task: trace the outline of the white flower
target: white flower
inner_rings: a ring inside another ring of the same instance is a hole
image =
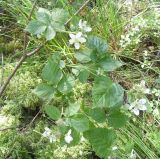
[[[113,146],[112,149],[112,151],[114,151],[118,149],[118,147],[117,146]]]
[[[47,127],[45,127],[45,130],[43,134],[41,135],[44,137],[49,137],[50,136],[52,131]]]
[[[66,143],[70,144],[70,143],[73,139],[72,135],[71,137],[71,130],[72,132],[71,128],[66,135],[65,133],[65,138],[64,138]]]
[[[48,138],[50,142],[51,143],[57,142],[56,141],[56,136],[53,134],[52,133],[51,129],[50,129],[47,127],[45,127],[45,130],[43,134],[41,135],[44,137]]]
[[[136,153],[134,149],[133,148],[129,157],[129,159],[136,159],[137,157]]]
[[[147,101],[146,99],[139,99],[141,100],[137,100],[130,104],[129,109],[130,111],[134,113],[134,114],[138,116],[141,110],[142,111],[146,111],[147,109],[146,105]]]
[[[87,25],[87,21],[82,21],[82,19],[80,19],[79,23],[79,27],[81,30],[81,31],[85,33],[86,32],[91,32],[92,30],[92,28],[88,26]]]
[[[81,48],[80,47],[80,44],[83,43],[87,42],[86,41],[86,40],[83,35],[82,32],[78,32],[77,34],[71,34],[73,33],[69,34],[69,35],[71,39],[70,38],[69,42],[72,46],[74,43],[74,47],[77,49]]]
[[[49,140],[51,144],[52,143],[56,142],[56,136],[52,134],[49,136]]]
[[[157,116],[159,116],[159,112],[158,108],[155,108],[153,111],[153,115],[156,117]]]

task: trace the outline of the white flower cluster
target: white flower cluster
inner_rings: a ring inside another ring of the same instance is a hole
[[[41,135],[44,137],[48,138],[51,144],[52,143],[56,142],[56,136],[52,133],[51,129],[50,129],[47,127],[45,127],[45,130],[43,134]]]
[[[148,107],[147,107],[149,103],[147,99],[145,98],[141,98],[137,99],[131,103],[126,105],[127,109],[129,110],[137,116],[140,114],[140,111],[144,112],[146,111]],[[146,87],[146,83],[143,79],[140,83],[141,84],[137,84],[133,87],[133,91],[134,90],[139,93],[140,93],[140,95],[150,94],[151,90],[150,92],[150,89]]]
[[[121,35],[120,45],[122,48],[126,48],[126,47],[131,45],[132,44],[137,44],[142,41],[140,40],[142,35],[141,34],[141,30],[147,27],[147,22],[145,21],[148,21],[142,18],[138,18],[138,19],[133,18],[131,21],[131,23],[127,26],[126,27],[127,32],[126,33],[125,35]]]
[[[147,100],[143,98],[138,100],[137,100],[132,103],[129,105],[128,104],[128,109],[136,115],[138,116],[140,113],[140,111],[146,111],[147,109]]]
[[[47,127],[45,127],[45,130],[43,134],[41,135],[44,137],[49,139],[50,143],[55,143],[57,140],[56,135],[53,134],[51,129],[50,129]],[[73,141],[73,137],[71,136],[72,130],[70,129],[65,135],[64,139],[67,144],[69,144]]]
[[[85,43],[86,41],[86,37],[87,37],[86,33],[91,31],[92,29],[92,28],[88,26],[86,21],[84,21],[80,20],[78,25],[80,30],[79,32],[74,34],[72,33],[69,34],[69,35],[71,39],[70,38],[69,43],[72,45],[74,45],[75,49],[78,49],[76,50],[80,49],[81,44]]]

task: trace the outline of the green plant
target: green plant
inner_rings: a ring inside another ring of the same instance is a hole
[[[0,18],[2,25],[2,49],[4,57],[4,62],[0,58],[0,63],[2,62],[1,83],[5,82],[6,77],[10,75],[14,70],[14,66],[19,63],[18,59],[22,52],[22,48],[27,54],[22,55],[30,58],[30,55],[34,55],[29,60],[24,59],[23,63],[18,70],[10,82],[0,101],[1,108],[0,113],[1,122],[6,121],[2,126],[3,131],[0,130],[0,158],[39,158],[58,159],[78,158],[82,159],[97,158],[119,158],[126,159],[145,158],[158,159],[160,154],[158,137],[159,123],[159,56],[159,20],[157,4],[148,1],[104,0],[99,0],[94,4],[89,4],[79,10],[84,0],[59,0],[45,1],[40,0],[32,7],[33,2],[30,0],[7,0],[2,3],[5,15]],[[31,52],[39,43],[43,43],[43,48],[37,55]],[[15,42],[20,46],[9,47],[9,46]],[[24,29],[26,39],[22,37],[22,30]],[[125,45],[119,45],[120,38],[123,33],[121,42]],[[69,20],[67,14],[71,16]],[[4,43],[9,43],[4,47]],[[91,24],[92,29],[87,23]]]
[[[61,125],[57,124],[57,133],[60,133],[60,136],[55,136],[57,142],[59,141],[61,144],[68,143],[68,145],[75,145],[80,141],[80,136],[84,136],[89,141],[97,155],[101,157],[106,157],[111,153],[112,146],[115,141],[116,135],[114,129],[121,127],[124,125],[128,118],[121,110],[123,103],[124,90],[118,83],[114,82],[107,76],[107,72],[110,72],[116,69],[123,64],[117,60],[113,59],[107,51],[108,47],[106,42],[102,38],[95,36],[90,36],[87,38],[86,32],[91,31],[86,24],[87,23],[81,21],[78,26],[82,32],[69,34],[71,38],[69,42],[74,45],[77,51],[72,50],[71,57],[68,52],[61,50],[57,50],[49,59],[42,72],[43,83],[37,86],[34,93],[45,101],[44,109],[50,118],[57,121],[62,120]],[[65,30],[63,25],[66,14],[59,9],[54,9],[51,15],[47,9],[39,9],[37,13],[36,20],[32,20],[27,27],[26,30],[35,35],[44,35],[47,40],[51,40],[55,37],[57,29],[57,24],[61,32]],[[92,94],[92,102],[87,106],[83,99],[81,100],[80,105],[75,101],[70,101],[70,93],[74,93],[73,89],[77,80],[85,84],[90,81],[93,83]],[[54,97],[59,97],[62,96],[68,100],[68,105],[64,108],[63,106],[59,107],[58,106],[49,104]],[[50,17],[54,21],[53,16],[56,16],[56,21],[50,22]],[[81,46],[81,44],[86,42],[86,45]],[[98,138],[97,136],[102,136]]]

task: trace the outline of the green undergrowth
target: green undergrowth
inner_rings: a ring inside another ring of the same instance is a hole
[[[123,63],[122,67],[110,72],[109,75],[113,81],[122,85],[125,91],[124,102],[124,110],[129,118],[129,120],[124,127],[116,129],[117,135],[117,139],[113,146],[118,148],[111,151],[110,156],[105,158],[132,159],[156,159],[160,158],[160,134],[159,129],[160,125],[160,116],[153,113],[156,108],[160,112],[159,96],[160,98],[160,37],[160,19],[159,12],[156,6],[159,2],[149,1],[141,1],[133,4],[131,8],[122,1],[111,1],[100,0],[95,3],[91,3],[77,16],[73,16],[71,23],[71,27],[74,32],[74,25],[81,19],[85,19],[92,27],[92,34],[103,38],[107,43],[109,47],[108,51],[113,59],[118,60]],[[45,112],[45,107],[48,103],[36,95],[35,89],[42,81],[42,70],[46,63],[47,59],[53,55],[53,53],[58,51],[62,53],[63,59],[66,63],[72,66],[77,62],[74,57],[74,50],[68,44],[68,38],[67,34],[58,33],[56,39],[49,41],[43,49],[36,55],[26,60],[11,81],[6,90],[0,102],[0,159],[94,159],[98,159],[90,144],[85,140],[80,141],[78,145],[72,147],[64,145],[51,143],[42,135],[46,126],[55,132],[57,122],[49,118]],[[17,63],[22,54],[23,46],[23,29],[27,24],[27,17],[32,5],[32,1],[28,0],[14,1],[6,0],[8,1],[0,1],[1,5],[4,9],[4,16],[0,18],[0,22],[2,22],[2,38],[0,38],[0,49],[3,53],[4,59],[4,63],[0,62],[3,67],[3,72],[1,68],[0,77],[3,73],[3,81],[5,81]],[[50,105],[56,105],[58,109],[66,109],[68,104],[76,102],[82,103],[82,105],[90,105],[92,102],[92,94],[93,78],[91,78],[85,83],[77,81],[73,90],[67,96],[59,94],[54,98],[49,101]],[[62,0],[56,1],[50,2],[38,1],[38,6],[46,8],[51,10],[55,7],[64,8],[71,16],[81,6],[84,1],[80,0],[76,2]],[[132,112],[126,109],[126,105],[142,98],[147,100],[147,110],[144,114],[141,110],[138,117]],[[38,45],[40,39],[36,40],[36,37],[31,37],[29,43],[28,51],[30,51]],[[152,93],[148,94],[141,92],[143,88],[138,86],[143,81],[145,81],[145,89],[149,88]],[[8,24],[12,26],[10,29],[6,27]]]

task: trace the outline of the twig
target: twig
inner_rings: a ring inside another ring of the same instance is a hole
[[[1,74],[1,81],[0,86],[4,85],[3,84],[4,71],[3,62],[4,61],[3,58],[3,52],[1,55],[1,65],[2,69]]]
[[[66,26],[72,19],[72,18],[78,14],[80,13],[78,12],[81,12],[91,0],[87,0],[74,14],[65,24]]]
[[[37,118],[41,112],[41,110],[39,110],[37,114],[36,114],[28,125],[25,125],[27,126],[23,128],[22,131],[25,131],[28,127],[32,125]]]

